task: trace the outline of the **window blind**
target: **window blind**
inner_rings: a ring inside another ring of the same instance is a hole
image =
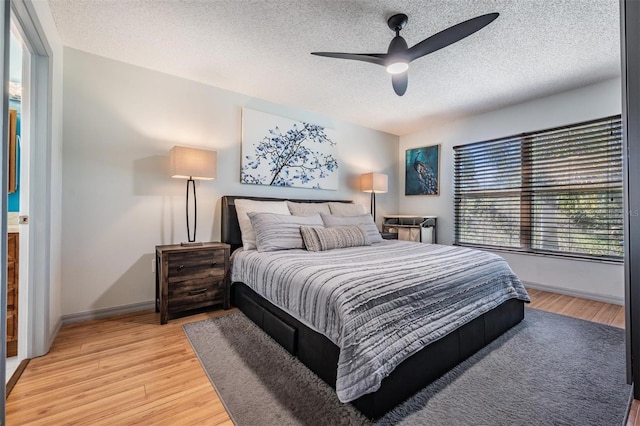
[[[454,147],[454,244],[472,246],[507,249],[515,251],[618,260],[623,256],[622,134],[621,119],[618,115],[597,120],[541,131]]]

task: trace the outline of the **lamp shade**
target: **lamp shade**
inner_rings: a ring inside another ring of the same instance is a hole
[[[376,193],[386,193],[388,189],[388,176],[384,174],[376,173],[367,173],[361,175],[361,189],[363,192]]]
[[[216,178],[217,174],[217,152],[213,151],[184,147],[175,146],[170,151],[170,173],[171,177],[198,180],[211,180]]]

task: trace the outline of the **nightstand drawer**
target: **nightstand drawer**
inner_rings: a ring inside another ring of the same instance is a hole
[[[210,291],[208,290],[220,289],[224,288],[224,277],[217,278],[219,279],[201,278],[193,279],[177,283],[170,283],[168,287],[168,295],[170,298],[195,295],[205,293],[205,290]]]
[[[204,279],[197,279],[169,285],[169,296],[168,307],[170,313],[194,309],[201,307],[224,302],[224,277],[218,280]]]
[[[202,251],[183,252],[171,253],[168,257],[168,266],[169,282],[181,281],[185,279],[213,277],[217,275],[224,276],[225,270],[225,250],[200,250]]]
[[[208,268],[190,268],[184,267],[181,271],[168,276],[168,283],[171,285],[201,279],[223,279],[225,275],[225,268],[224,267]]]

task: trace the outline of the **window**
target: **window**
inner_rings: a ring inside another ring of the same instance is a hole
[[[505,249],[522,252],[617,260],[623,259],[622,140],[620,115],[598,120],[552,129],[454,147],[454,215],[454,244],[480,247]]]

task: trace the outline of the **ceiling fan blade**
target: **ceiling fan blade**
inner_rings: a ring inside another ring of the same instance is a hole
[[[356,54],[346,53],[324,52],[311,52],[312,55],[334,58],[356,60],[376,64],[380,65],[384,65],[385,63],[386,54]]]
[[[456,42],[476,32],[492,22],[499,16],[499,13],[490,13],[473,18],[448,28],[434,35],[411,47],[407,52],[410,60],[416,59],[438,50]]]
[[[392,74],[392,82],[393,88],[395,92],[398,96],[403,96],[407,90],[408,82],[408,72],[405,72],[397,74]]]

